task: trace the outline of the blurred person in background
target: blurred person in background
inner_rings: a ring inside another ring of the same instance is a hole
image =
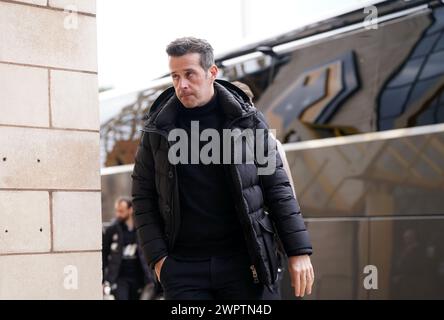
[[[115,203],[115,219],[109,227],[107,227],[103,235],[103,248],[102,252],[103,266],[103,285],[105,297],[113,296],[117,300],[139,300],[145,287],[154,290],[154,283],[152,274],[146,263],[137,241],[133,217],[133,207],[130,198],[120,197]]]

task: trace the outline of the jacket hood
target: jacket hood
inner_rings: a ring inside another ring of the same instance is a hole
[[[217,93],[219,102],[228,121],[241,117],[251,112],[256,110],[246,93],[236,86],[225,80],[216,79],[214,86],[215,90]],[[177,107],[180,102],[176,95],[173,87],[169,87],[154,101],[150,109],[144,117],[143,120],[145,120],[144,129],[151,127],[163,130],[167,130],[173,128],[177,114]]]

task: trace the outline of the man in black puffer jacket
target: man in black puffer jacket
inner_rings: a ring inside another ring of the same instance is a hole
[[[175,40],[167,48],[173,86],[161,94],[153,104],[146,118],[132,176],[132,192],[136,226],[140,244],[149,264],[162,284],[167,299],[261,299],[265,285],[270,291],[278,278],[277,245],[281,245],[288,257],[289,270],[296,297],[310,294],[315,275],[310,260],[312,248],[299,207],[284,169],[280,157],[267,134],[268,128],[263,116],[251,103],[247,95],[237,87],[225,81],[215,79],[219,69],[214,65],[213,48],[204,40],[189,37]],[[233,136],[226,136],[226,132],[241,134],[254,132],[253,146],[247,142],[233,145]],[[262,150],[267,161],[254,157],[254,161],[246,161],[252,150],[258,155],[258,149]],[[235,161],[239,152],[243,161]]]

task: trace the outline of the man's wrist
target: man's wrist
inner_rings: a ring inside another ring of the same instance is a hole
[[[302,249],[292,250],[287,252],[287,257],[297,256],[301,256],[306,255],[311,256],[312,254],[312,249],[308,248],[304,248],[306,249]]]

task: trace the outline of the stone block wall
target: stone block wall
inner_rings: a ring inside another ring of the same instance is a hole
[[[18,1],[0,0],[0,299],[101,299],[101,208],[99,148],[99,121],[95,0],[28,0]]]

